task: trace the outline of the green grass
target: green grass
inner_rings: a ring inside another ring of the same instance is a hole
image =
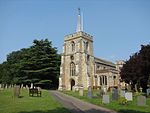
[[[93,91],[93,96],[95,96],[95,98],[90,99],[88,98],[87,97],[87,91],[84,92],[84,96],[79,96],[79,93],[78,92],[66,91],[64,92],[62,93],[64,93],[75,97],[85,101],[88,102],[93,103],[91,104],[96,104],[96,105],[111,109],[112,109],[119,112],[120,113],[150,113],[150,98],[147,98],[146,105],[148,106],[137,106],[137,95],[134,95],[133,100],[133,101],[128,102],[127,105],[122,105],[118,103],[120,102],[116,101],[112,101],[111,96],[110,97],[110,103],[108,104],[103,104],[102,102],[102,98],[100,97],[96,97],[97,95],[98,91]]]
[[[22,97],[18,98],[13,98],[12,95],[12,90],[10,89],[6,90],[1,91],[0,89],[0,113],[70,113],[67,109],[63,108],[64,107],[60,104],[50,95],[49,91],[45,90],[42,90],[42,97],[29,97],[28,92],[28,90],[21,90],[21,94],[20,96]]]

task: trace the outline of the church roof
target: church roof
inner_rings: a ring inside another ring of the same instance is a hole
[[[113,67],[117,66],[115,64],[115,63],[108,61],[100,58],[96,58],[95,56],[94,61],[95,59],[95,63],[101,64]]]
[[[96,70],[97,75],[98,74],[103,73],[108,73],[109,72],[118,74],[118,71],[114,69],[105,69],[101,70]]]

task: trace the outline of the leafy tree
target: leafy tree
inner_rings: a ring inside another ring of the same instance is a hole
[[[148,80],[148,78],[150,74],[150,45],[142,45],[141,48],[141,50],[130,57],[131,58],[127,61],[126,62],[123,66],[122,70],[121,71],[121,78],[125,80],[128,84],[129,83],[131,79],[133,83],[133,85],[135,84],[139,84],[145,89],[147,88]]]
[[[50,85],[50,84],[54,86],[55,87],[57,87],[58,83],[59,72],[60,60],[60,56],[61,55],[57,54],[57,49],[54,47],[52,47],[52,42],[49,42],[48,39],[44,39],[46,40],[34,40],[32,46],[28,48],[24,48],[20,50],[16,51],[13,52],[8,55],[7,56],[7,61],[4,63],[0,65],[0,71],[2,71],[2,74],[0,74],[0,78],[1,82],[17,84],[23,84],[21,83],[28,84],[33,83],[38,84],[42,84],[43,87]]]
[[[11,80],[12,78],[10,74],[11,74],[9,68],[9,66],[7,62],[2,62],[4,63],[0,64],[0,83],[7,84],[11,84]]]

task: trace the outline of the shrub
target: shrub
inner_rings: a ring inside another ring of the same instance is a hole
[[[125,105],[127,104],[127,99],[124,97],[120,97],[118,101],[120,103],[118,104]]]

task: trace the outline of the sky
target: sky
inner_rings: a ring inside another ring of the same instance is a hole
[[[0,0],[0,63],[6,61],[7,55],[13,51],[19,50],[23,48],[27,48],[31,46],[34,39],[49,39],[52,43],[54,47],[57,47],[58,53],[62,53],[62,47],[64,40],[64,36],[76,32],[77,20],[78,10],[79,6],[83,15],[83,31],[93,36],[94,56],[100,58],[114,62],[118,60],[128,60],[130,56],[139,51],[142,44],[143,45],[150,44],[150,0]]]

